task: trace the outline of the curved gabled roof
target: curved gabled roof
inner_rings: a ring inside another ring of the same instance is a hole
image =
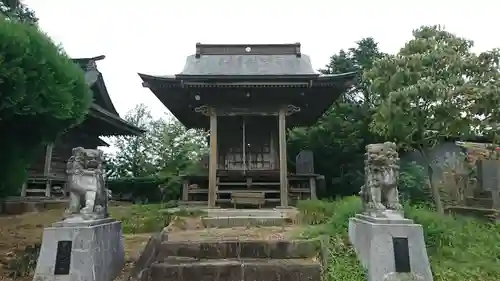
[[[196,44],[196,54],[187,57],[184,69],[178,75],[157,76],[138,73],[143,81],[143,86],[148,87],[167,108],[186,126],[192,128],[203,128],[207,126],[208,119],[195,112],[195,108],[209,101],[214,104],[231,103],[248,103],[250,95],[253,103],[297,104],[303,107],[301,111],[290,117],[286,124],[297,125],[307,125],[313,123],[353,82],[358,73],[353,72],[331,75],[323,75],[313,70],[309,56],[301,54],[300,44],[243,45],[214,45]]]
[[[94,101],[93,102],[90,109],[89,115],[102,121],[108,124],[108,129],[105,130],[111,135],[138,135],[144,133],[144,130],[129,123],[120,117],[112,102],[108,92],[102,75],[97,68],[96,61],[104,59],[105,55],[100,55],[100,56],[88,58],[75,58],[71,60],[77,64],[87,73],[92,72],[92,76],[97,79],[92,79],[89,86],[93,94]]]
[[[180,75],[314,75],[318,74],[313,69],[309,57],[305,55],[298,57],[294,55],[203,55],[197,58],[195,54],[187,57],[186,63],[184,68]]]

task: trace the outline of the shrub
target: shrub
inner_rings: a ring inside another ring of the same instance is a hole
[[[416,204],[421,205],[432,206],[434,202],[431,195],[426,174],[423,167],[414,163],[402,165],[400,174],[398,187],[400,195],[402,201],[408,204]]]
[[[58,47],[46,35],[39,31],[37,27],[12,20],[0,20],[0,137],[0,147],[2,147],[2,156],[0,160],[0,196],[5,196],[18,190],[24,181],[26,167],[30,163],[35,152],[45,143],[54,141],[59,134],[84,120],[92,98],[90,90],[85,81],[83,71]]]
[[[405,209],[405,215],[423,226],[429,256],[435,281],[500,281],[500,268],[498,267],[500,256],[500,225],[485,223],[471,218],[455,217],[440,215],[426,207],[414,207],[410,206]],[[331,218],[324,223],[309,227],[300,236],[307,238],[312,238],[320,236],[328,236],[330,240],[329,249],[330,253],[329,266],[327,270],[328,280],[359,281],[366,280],[365,270],[360,266],[353,249],[348,240],[348,219],[353,216],[361,210],[360,200],[356,197],[349,197],[333,202],[319,201],[299,202],[298,207],[303,216],[310,217],[310,221],[318,221],[314,218]],[[319,210],[326,213],[318,215]]]
[[[127,199],[131,200],[151,203],[166,202],[180,199],[181,185],[179,179],[176,177],[162,177],[150,176],[148,177],[122,178],[112,179],[107,182],[109,189],[113,192],[113,197],[120,200]],[[159,187],[164,186],[163,194]]]

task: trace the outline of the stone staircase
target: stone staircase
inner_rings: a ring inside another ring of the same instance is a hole
[[[142,254],[136,263],[129,280],[144,281],[274,281],[322,281],[322,270],[321,245],[320,241],[298,240],[287,241],[283,240],[251,240],[229,241],[167,241],[160,235],[151,238]]]

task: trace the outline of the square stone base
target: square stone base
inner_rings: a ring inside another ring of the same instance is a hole
[[[116,278],[120,272],[124,264],[125,256],[121,222],[109,218],[100,220],[73,223],[64,221],[53,224],[53,226],[44,229],[42,244],[33,281],[110,281]]]
[[[397,276],[408,278],[403,280],[412,280],[433,281],[431,270],[425,244],[422,226],[407,219],[396,220],[392,221],[380,218],[368,218],[362,215],[358,215],[354,218],[351,218],[349,222],[349,238],[355,249],[358,257],[362,264],[368,271],[368,281],[400,280]],[[409,263],[411,272],[402,273],[396,272],[396,266],[393,242],[393,238],[406,238],[408,243]]]

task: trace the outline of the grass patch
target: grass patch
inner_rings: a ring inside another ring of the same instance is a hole
[[[123,233],[126,234],[151,233],[161,231],[170,221],[170,217],[161,211],[162,207],[160,204],[150,204],[144,205],[138,204],[136,205],[119,207],[111,208],[110,213],[111,216],[122,222]]]
[[[406,207],[405,215],[423,226],[425,235],[427,248],[435,281],[500,281],[500,225],[491,224],[473,219],[458,217],[440,216],[428,209],[416,207]],[[356,197],[349,197],[336,201],[301,201],[298,205],[302,222],[313,225],[299,235],[304,238],[313,238],[325,235],[329,237],[329,250],[327,275],[329,281],[366,281],[366,273],[358,261],[348,239],[348,219],[353,216],[361,210],[360,200]]]
[[[121,220],[124,234],[129,234],[152,233],[161,231],[164,227],[168,226],[172,220],[176,220],[176,224],[182,224],[183,222],[182,218],[189,217],[198,217],[206,214],[205,212],[197,209],[187,209],[181,208],[174,212],[167,212],[164,205],[160,204],[136,204],[138,205],[122,206],[110,208],[110,214],[114,219]]]

